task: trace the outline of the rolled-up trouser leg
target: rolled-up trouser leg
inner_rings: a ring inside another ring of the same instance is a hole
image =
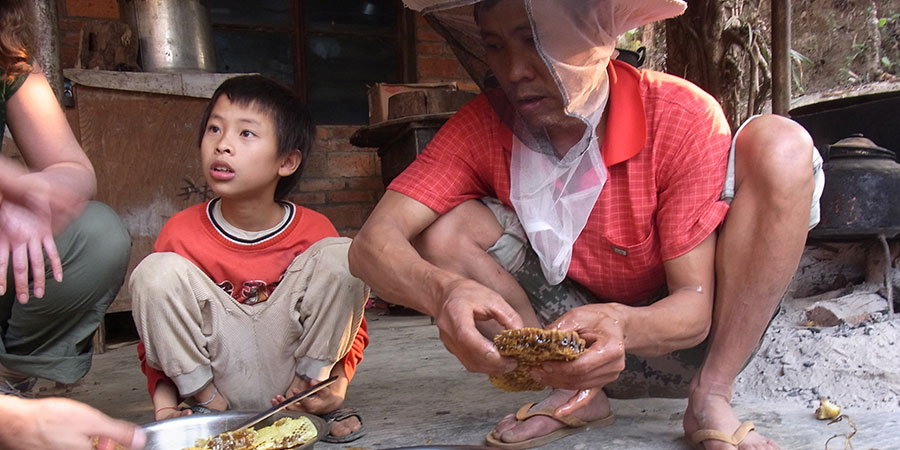
[[[12,269],[7,272],[7,293],[0,298],[0,328],[2,335],[0,342],[0,364],[13,371],[63,383],[71,383],[86,375],[91,365],[93,334],[103,320],[107,308],[114,299],[123,283],[129,260],[131,241],[125,225],[113,210],[100,202],[89,202],[83,213],[55,238],[63,268],[63,282],[54,281],[49,263],[45,260],[45,294],[43,298],[31,297],[26,305],[20,304],[15,299]]]

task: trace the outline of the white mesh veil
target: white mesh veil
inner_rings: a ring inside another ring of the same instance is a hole
[[[571,260],[573,244],[584,227],[606,181],[607,172],[600,153],[600,141],[597,132],[609,95],[609,82],[606,70],[618,37],[628,30],[654,21],[676,16],[684,11],[686,4],[680,0],[404,0],[408,7],[422,12],[433,28],[445,38],[464,67],[486,95],[500,118],[514,133],[511,166],[511,201],[535,251],[540,259],[543,272],[550,283],[557,284],[565,278]],[[479,26],[475,20],[475,3],[495,4],[499,2],[518,2],[524,4],[537,52],[549,71],[562,97],[566,114],[581,120],[585,124],[582,138],[569,149],[555,149],[550,143],[547,130],[537,130],[525,124],[490,69]]]

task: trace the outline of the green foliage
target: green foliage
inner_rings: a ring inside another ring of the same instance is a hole
[[[890,23],[893,22],[897,21],[900,17],[900,13],[895,13],[887,17],[883,17],[878,19],[877,25],[879,29],[882,29]]]
[[[794,90],[801,93],[805,91],[802,80],[803,78],[803,70],[804,66],[814,66],[814,62],[809,58],[798,51],[790,48],[790,58],[794,66],[796,66],[796,70],[791,70],[791,74]]]

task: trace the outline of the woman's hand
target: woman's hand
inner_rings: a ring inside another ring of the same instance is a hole
[[[11,450],[91,450],[96,439],[98,449],[111,450],[117,444],[133,450],[143,449],[146,442],[146,436],[142,429],[136,425],[111,418],[88,405],[64,398],[51,398],[35,400],[27,400],[6,396],[0,398],[0,417],[3,417],[3,425],[0,429],[0,448]]]

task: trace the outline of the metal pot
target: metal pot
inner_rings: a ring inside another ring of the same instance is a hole
[[[828,146],[823,167],[826,181],[820,203],[821,209],[821,222],[808,234],[812,238],[858,238],[882,235],[889,238],[900,234],[900,165],[894,152],[878,145],[861,135],[857,134]]]
[[[204,439],[234,429],[247,421],[258,413],[258,411],[229,411],[212,414],[200,414],[181,417],[152,423],[142,427],[147,435],[146,450],[178,450],[194,446],[197,439]],[[313,448],[315,442],[322,436],[328,433],[328,426],[322,418],[315,415],[298,412],[282,411],[260,423],[255,428],[265,427],[281,417],[294,417],[305,416],[309,418],[317,428],[318,436],[314,441],[301,446],[296,450],[309,450]]]
[[[143,70],[149,72],[215,72],[216,66],[209,12],[206,0],[119,0],[123,17],[132,28],[139,39],[140,61]]]

